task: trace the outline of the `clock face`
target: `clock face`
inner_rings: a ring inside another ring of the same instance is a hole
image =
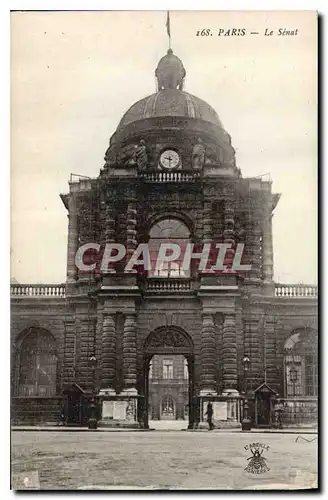
[[[163,152],[160,157],[160,163],[163,168],[170,170],[176,168],[179,164],[180,163],[180,159],[179,155],[176,151],[169,149]]]

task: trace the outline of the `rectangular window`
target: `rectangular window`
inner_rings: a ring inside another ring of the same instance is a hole
[[[163,378],[166,379],[173,379],[173,361],[171,360],[163,360]]]

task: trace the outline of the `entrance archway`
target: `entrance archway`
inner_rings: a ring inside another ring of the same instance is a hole
[[[144,398],[143,419],[145,428],[149,428],[149,372],[151,365],[151,360],[154,355],[158,355],[168,357],[172,357],[175,355],[182,355],[187,359],[188,379],[188,428],[193,428],[195,418],[194,413],[194,349],[192,339],[181,327],[174,326],[168,327],[160,327],[151,332],[146,339],[144,346],[144,363],[143,392]]]

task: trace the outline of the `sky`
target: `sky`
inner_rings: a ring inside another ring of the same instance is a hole
[[[125,111],[136,101],[156,91],[154,72],[158,61],[167,51],[166,15],[164,11],[96,12],[11,12],[11,276],[21,283],[57,283],[66,281],[67,214],[58,194],[68,192],[69,173],[96,177],[104,163],[103,158],[110,139]],[[172,49],[182,60],[187,71],[185,90],[209,103],[217,112],[225,128],[231,136],[238,166],[245,177],[270,173],[274,191],[282,195],[273,217],[274,264],[274,280],[283,283],[317,283],[317,78],[316,15],[311,11],[288,12],[171,11]],[[218,29],[246,29],[246,36],[218,36]],[[277,36],[279,28],[298,31],[296,36]],[[213,36],[196,36],[197,30],[210,29]],[[265,29],[274,31],[272,36],[264,36]],[[250,31],[257,31],[259,35],[249,35]]]

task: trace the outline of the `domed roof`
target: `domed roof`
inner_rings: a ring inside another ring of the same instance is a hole
[[[119,123],[118,130],[133,122],[149,118],[168,116],[187,117],[207,121],[212,123],[221,128],[223,127],[218,116],[214,109],[204,101],[182,90],[169,88],[165,88],[156,93],[142,99],[133,104],[124,115]]]

